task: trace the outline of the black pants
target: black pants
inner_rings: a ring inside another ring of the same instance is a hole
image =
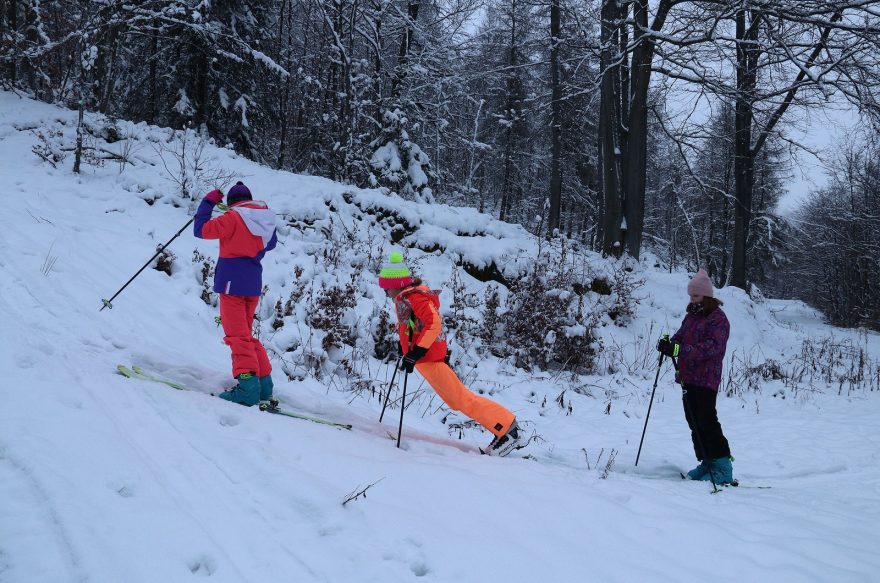
[[[710,460],[730,456],[730,450],[728,442],[723,434],[721,426],[718,420],[716,407],[717,391],[705,388],[688,385],[683,385],[683,401],[685,416],[689,426],[696,456],[698,460]],[[705,453],[701,448],[700,443],[705,447]]]

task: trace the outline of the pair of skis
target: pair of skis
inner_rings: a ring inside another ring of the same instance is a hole
[[[352,425],[316,417],[281,408],[278,399],[271,399],[267,401],[260,401],[259,410],[274,414],[304,420],[337,428],[351,430]],[[148,373],[138,366],[128,367],[120,364],[116,366],[118,373],[128,378],[148,381],[164,385],[177,390],[197,392],[183,384]],[[442,438],[435,438],[428,440],[443,444]],[[397,436],[389,431],[388,437],[396,440]],[[473,445],[473,451],[484,453],[478,448]],[[460,449],[469,451],[471,449],[456,445]]]
[[[754,485],[741,485],[738,480],[734,478],[731,482],[727,483],[721,483],[717,485],[724,487],[739,487],[757,489],[770,489],[772,486]],[[687,476],[682,472],[678,472],[682,480],[688,480]]]
[[[281,408],[277,399],[269,399],[271,400],[259,402],[259,410],[278,415],[309,421],[341,429],[352,430],[352,425],[312,416]],[[137,366],[128,367],[121,364],[117,366],[117,371],[122,375],[128,378],[143,380],[165,385],[174,389],[184,391],[193,391],[190,388],[184,385],[146,372],[141,368]]]

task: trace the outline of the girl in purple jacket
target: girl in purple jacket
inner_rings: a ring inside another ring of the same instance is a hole
[[[728,319],[721,308],[722,302],[714,297],[713,286],[706,272],[701,269],[688,284],[687,289],[690,299],[685,318],[680,328],[671,339],[661,339],[657,349],[668,356],[677,357],[677,375],[683,389],[683,401],[686,419],[689,426],[696,456],[700,463],[697,467],[687,473],[689,479],[710,481],[710,473],[716,484],[724,484],[733,482],[730,448],[717,417],[716,402],[722,374],[722,365],[730,330]]]

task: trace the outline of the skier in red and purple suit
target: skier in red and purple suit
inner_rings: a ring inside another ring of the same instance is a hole
[[[264,347],[252,334],[252,324],[262,290],[262,270],[261,261],[266,251],[273,249],[277,242],[275,216],[264,201],[254,201],[250,191],[240,180],[227,193],[228,211],[215,218],[211,218],[214,207],[223,200],[223,193],[218,190],[209,191],[198,208],[194,221],[194,236],[204,239],[219,239],[219,258],[216,264],[213,291],[220,295],[220,307],[221,323],[225,334],[224,341],[232,350],[232,375],[239,382],[235,387],[220,394],[221,398],[248,406],[252,406],[272,396],[273,386],[271,375],[272,368]]]

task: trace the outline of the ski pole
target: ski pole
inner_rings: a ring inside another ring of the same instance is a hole
[[[193,223],[195,217],[193,217],[170,239],[163,245],[156,252],[131,278],[109,299],[102,299],[103,305],[99,311],[103,311],[104,308],[108,308],[112,309],[112,301],[160,254],[164,251],[166,247],[172,243],[189,225]]]
[[[390,397],[390,393],[398,370],[404,357],[403,346],[399,346],[401,352],[390,383],[386,395],[379,421],[381,423]],[[407,353],[412,345],[412,334],[413,330],[411,327],[408,332],[408,346]],[[399,446],[399,440],[398,442],[398,448]]]
[[[409,372],[407,371],[404,375],[404,380],[403,393],[401,402],[399,427],[397,439],[397,448],[400,448],[401,437],[402,431],[402,426],[404,414],[405,406],[405,400],[407,389],[407,384]]]
[[[401,362],[402,356],[400,356],[396,364],[394,372],[393,372],[391,380],[388,387],[388,390],[385,396],[384,402],[380,416],[379,423],[381,423],[383,419],[385,411],[387,407],[389,400],[391,391],[394,385],[395,378]]]
[[[659,376],[665,354],[661,352],[659,357],[657,370],[653,387],[649,403],[649,406],[645,421],[636,459],[635,465],[637,467],[640,456],[648,422],[651,411],[653,401],[659,378]]]
[[[697,420],[693,413],[691,406],[687,397],[687,390],[683,383],[679,382],[682,388],[682,396],[687,413],[693,422],[694,428],[694,433],[697,439],[697,444],[700,450],[703,460],[707,460],[706,450],[705,449]],[[715,481],[710,468],[708,473],[714,489],[712,493],[716,493],[720,491]],[[676,371],[676,376],[677,382],[679,376],[678,374],[679,370],[675,356],[670,358]]]

